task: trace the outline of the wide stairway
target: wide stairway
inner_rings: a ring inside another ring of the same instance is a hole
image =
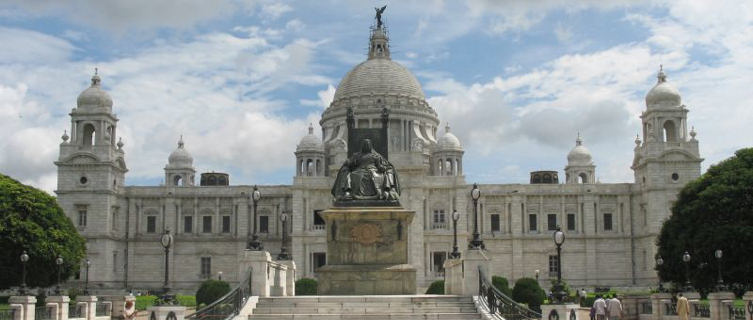
[[[402,320],[425,319],[481,319],[481,315],[477,312],[471,297],[440,295],[397,295],[395,296],[311,296],[277,297],[260,298],[249,320],[268,319],[280,320],[287,319],[346,319],[350,320],[363,319],[398,319]]]

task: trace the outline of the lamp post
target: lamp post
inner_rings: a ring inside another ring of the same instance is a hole
[[[469,245],[469,249],[484,249],[485,247],[483,242],[480,238],[480,235],[478,229],[478,215],[477,211],[478,205],[478,200],[480,197],[480,191],[477,183],[474,183],[473,187],[471,191],[471,196],[473,203],[473,209],[474,215],[473,219],[474,221],[473,226],[474,224],[473,238]]]
[[[724,291],[725,287],[724,282],[722,276],[722,262],[723,252],[721,249],[717,249],[716,251],[715,249],[715,256],[717,260],[718,268],[718,274],[717,287],[718,291]]]
[[[58,274],[56,287],[55,292],[56,296],[61,294],[61,290],[60,285],[62,273],[62,266],[64,261],[62,257],[58,256],[55,261],[55,262],[58,267]]]
[[[218,281],[222,281],[222,277],[223,273],[224,272],[220,271],[218,273]]]
[[[685,271],[686,281],[685,285],[686,287],[686,291],[693,291],[692,282],[691,284],[690,276],[690,272],[689,265],[690,267],[691,255],[687,252],[689,251],[685,251],[682,256],[682,260],[685,262]]]
[[[252,240],[249,242],[248,249],[255,251],[259,251],[263,250],[263,246],[262,242],[258,239],[257,228],[258,223],[257,216],[257,206],[260,199],[261,195],[256,185],[255,185],[253,189],[252,195],[253,213],[254,222],[253,223],[254,227],[253,228]]]
[[[287,226],[288,214],[284,212],[280,215],[280,219],[282,223],[282,237],[281,250],[278,256],[277,255],[277,260],[291,260],[290,256],[287,252],[287,248],[286,244],[287,240]]]
[[[460,215],[458,211],[454,210],[452,214],[453,226],[453,250],[449,256],[453,259],[457,259],[461,257],[461,253],[458,251],[457,236],[457,223],[459,219]]]
[[[541,270],[537,269],[535,271],[535,277],[537,284],[539,281],[539,279],[540,271]]]
[[[84,291],[84,295],[89,295],[88,287],[89,277],[89,273],[91,264],[91,260],[87,258],[85,261],[86,274],[85,281]]]
[[[163,287],[163,301],[168,304],[172,299],[168,294],[170,289],[169,284],[169,253],[173,240],[172,236],[169,229],[165,229],[165,230],[160,239],[161,244],[165,250],[165,271]]]
[[[659,283],[658,286],[658,292],[664,292],[664,290],[660,273],[660,269],[664,262],[663,258],[661,256],[657,256],[656,260],[657,270],[657,275]]]
[[[557,250],[557,281],[553,288],[553,295],[555,299],[558,303],[562,303],[563,298],[566,294],[564,291],[564,286],[562,285],[561,270],[561,247],[565,240],[565,234],[561,231],[559,225],[553,235],[553,239],[555,243]]]
[[[20,295],[26,295],[26,262],[28,262],[29,258],[29,256],[25,250],[21,254],[20,258],[22,265],[22,277],[19,292]]]

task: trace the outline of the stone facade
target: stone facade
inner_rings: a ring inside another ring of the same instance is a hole
[[[353,107],[356,127],[380,127],[381,109],[390,108],[389,159],[398,169],[402,190],[401,204],[416,215],[408,229],[408,263],[417,269],[416,282],[419,289],[443,277],[443,263],[452,247],[452,211],[459,210],[459,248],[465,248],[472,229],[472,203],[463,172],[463,146],[447,127],[439,138],[437,114],[426,101],[418,81],[407,69],[390,59],[388,38],[381,28],[372,29],[369,59],[346,74],[331,104],[321,116],[321,139],[311,129],[295,150],[296,160],[292,185],[259,185],[262,197],[257,204],[258,220],[253,221],[253,185],[197,186],[194,181],[193,159],[188,151],[190,144],[181,140],[167,161],[164,186],[123,186],[127,170],[123,143],[116,139],[117,120],[112,110],[112,99],[100,87],[100,79],[96,74],[71,113],[71,136],[64,134],[58,161],[58,201],[87,241],[87,253],[92,262],[90,281],[94,290],[131,288],[138,290],[160,288],[164,273],[164,251],[159,242],[160,234],[169,227],[175,238],[170,260],[171,288],[192,292],[202,280],[223,272],[223,280],[238,281],[244,271],[238,267],[255,224],[266,249],[275,255],[281,247],[281,213],[291,215],[288,248],[298,268],[296,277],[316,277],[318,267],[326,262],[326,238],[324,220],[317,214],[331,207],[330,189],[336,172],[347,155],[346,107]],[[533,277],[535,270],[541,270],[541,283],[546,286],[556,275],[556,255],[551,233],[559,224],[568,236],[563,248],[563,277],[573,286],[648,286],[657,282],[654,270],[655,239],[681,186],[700,175],[700,161],[695,131],[687,132],[687,108],[680,104],[679,94],[660,71],[658,84],[646,96],[647,109],[642,113],[643,135],[637,138],[633,166],[635,182],[606,184],[595,181],[596,167],[580,136],[568,156],[565,184],[481,184],[479,229],[491,260],[491,274],[504,276],[512,281],[521,277]]]

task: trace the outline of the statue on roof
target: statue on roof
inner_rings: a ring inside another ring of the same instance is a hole
[[[355,204],[366,201],[371,205],[394,205],[398,203],[400,191],[397,173],[393,165],[386,160],[383,156],[374,150],[370,139],[363,139],[361,145],[361,151],[355,153],[345,161],[338,173],[332,189],[332,194],[335,198],[336,202],[344,205]]]
[[[381,27],[383,23],[381,19],[381,17],[386,8],[386,5],[380,8],[375,7],[377,24],[377,28],[381,28]]]

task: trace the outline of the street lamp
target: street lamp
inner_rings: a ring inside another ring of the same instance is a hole
[[[718,272],[717,289],[720,291],[724,291],[725,287],[722,276],[722,262],[723,252],[721,249],[717,249],[716,251],[715,249],[715,256],[717,260],[718,266]]]
[[[282,223],[282,237],[281,250],[277,257],[277,260],[291,260],[290,256],[287,252],[287,248],[286,244],[287,240],[287,226],[288,214],[284,212],[280,215],[280,219]]]
[[[691,255],[687,252],[689,251],[685,251],[682,256],[682,259],[685,263],[686,282],[685,287],[686,285],[686,291],[692,291],[693,289],[692,284],[690,278],[690,272],[689,265],[690,267]]]
[[[172,236],[169,229],[165,229],[165,230],[160,239],[161,244],[165,250],[165,273],[163,287],[164,294],[163,301],[168,302],[172,299],[168,294],[170,289],[169,284],[169,253],[173,240]]]
[[[89,273],[91,264],[91,260],[87,258],[85,262],[86,268],[86,275],[85,280],[84,295],[89,295],[88,287],[89,277]]]
[[[539,280],[540,271],[541,270],[537,269],[535,271],[535,277],[537,284]]]
[[[29,258],[29,256],[25,250],[21,254],[20,258],[22,265],[22,274],[21,285],[19,290],[19,294],[23,296],[24,295],[26,294],[26,262],[28,262]]]
[[[456,210],[454,210],[452,214],[453,226],[453,250],[449,256],[453,259],[457,259],[461,257],[461,253],[458,251],[457,236],[457,223],[460,217],[460,213]]]
[[[553,288],[553,295],[555,299],[558,303],[561,303],[563,298],[566,294],[564,291],[564,286],[562,285],[561,274],[561,247],[565,240],[565,234],[561,230],[561,229],[558,225],[556,230],[553,234],[553,239],[555,243],[557,250],[557,281]]]
[[[260,199],[261,195],[256,185],[255,185],[253,189],[252,195],[253,211],[253,217],[254,219],[253,226],[254,224],[252,238],[248,245],[248,249],[255,251],[259,251],[263,250],[263,244],[259,239],[257,233],[257,226],[258,222],[257,217],[257,206]]]
[[[61,294],[61,290],[60,285],[62,273],[62,266],[64,261],[62,257],[58,256],[55,261],[55,262],[58,267],[58,273],[56,289],[55,290],[55,294],[59,296]]]
[[[224,272],[220,271],[218,273],[218,280],[221,281],[222,281],[222,277],[223,273]]]
[[[659,283],[658,288],[658,292],[664,292],[664,290],[660,274],[660,269],[664,262],[663,258],[661,256],[657,256],[656,260],[657,270],[657,275]]]
[[[474,221],[473,226],[474,224],[473,238],[469,245],[469,249],[484,249],[485,247],[483,242],[480,238],[480,235],[478,229],[478,215],[477,210],[478,204],[478,200],[480,197],[480,191],[477,183],[474,183],[473,187],[471,191],[471,195],[473,202]]]

